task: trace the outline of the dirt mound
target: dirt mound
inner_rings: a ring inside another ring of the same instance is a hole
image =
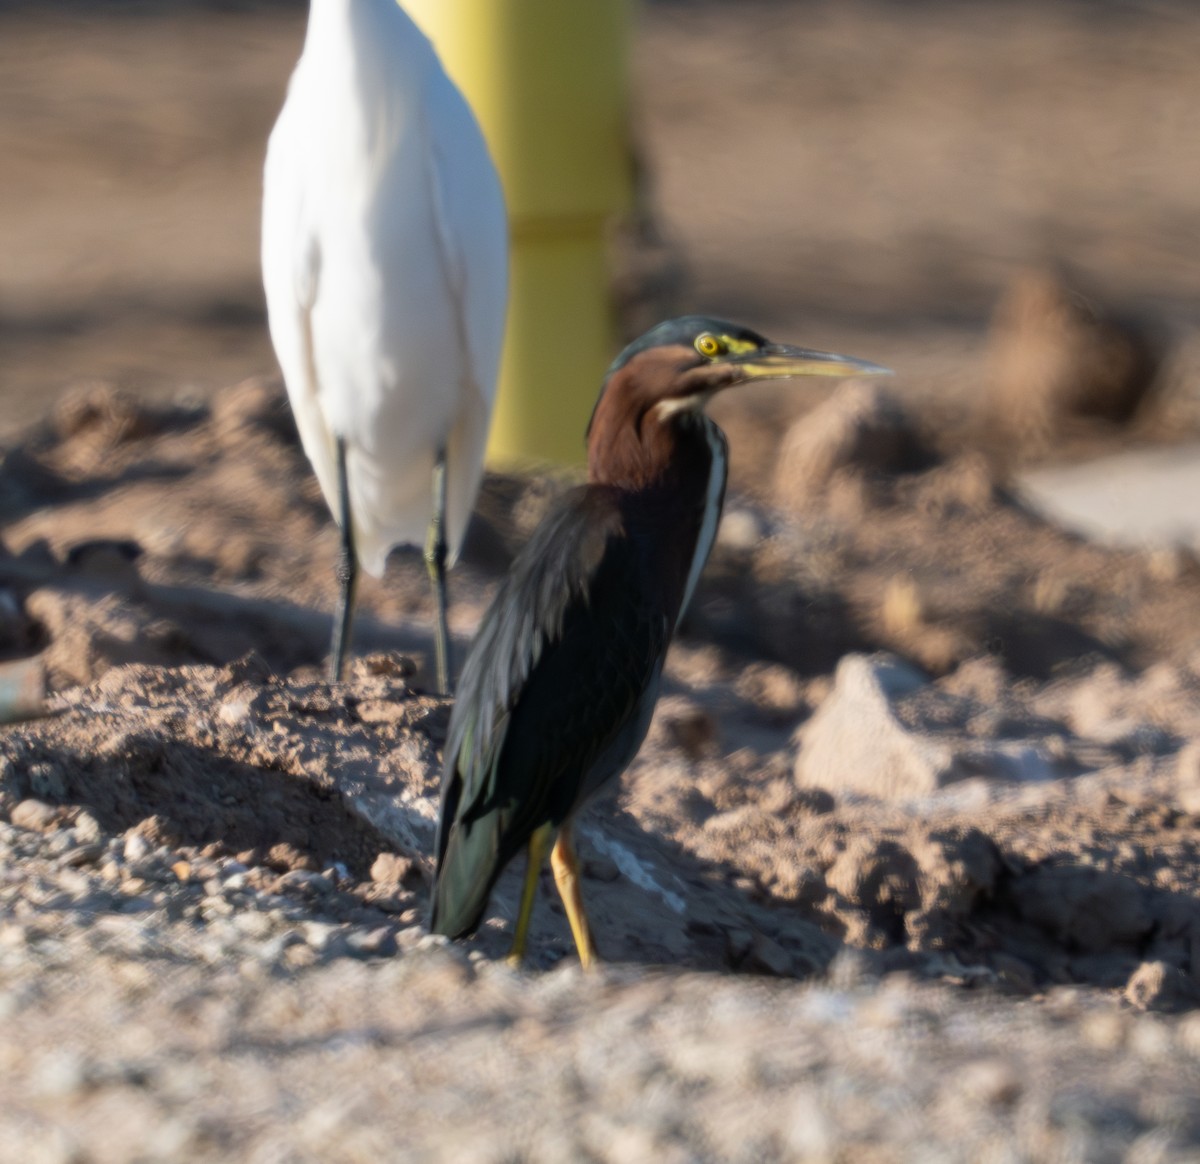
[[[1131,997],[1183,999],[1200,963],[1193,886],[1197,820],[1178,750],[1199,732],[1200,577],[1155,578],[1152,558],[1086,545],[1026,512],[970,457],[901,473],[847,455],[828,485],[792,515],[734,498],[689,624],[667,663],[667,691],[645,747],[623,787],[580,822],[587,892],[603,953],[618,960],[809,976],[849,944],[886,967],[905,966],[1028,990],[1066,981],[1130,988]],[[292,873],[325,878],[355,911],[385,898],[409,917],[388,932],[419,935],[424,879],[428,876],[446,704],[422,693],[430,601],[420,559],[396,554],[386,585],[364,585],[357,647],[392,650],[356,660],[351,683],[331,688],[322,681],[336,540],[302,457],[279,385],[253,381],[218,395],[211,406],[143,406],[102,387],[79,392],[6,458],[7,552],[0,560],[10,649],[41,645],[54,715],[7,731],[0,808],[48,836],[81,828],[149,851],[159,872],[205,860],[237,861],[260,893]],[[453,577],[454,627],[468,633],[509,554],[563,483],[492,478],[467,564]],[[475,946],[490,959],[504,952],[520,874],[508,872]],[[570,950],[567,928],[548,886],[531,936],[544,965]],[[899,650],[905,683],[873,686],[883,664],[833,663],[857,647]],[[905,764],[901,784],[871,765]],[[855,752],[855,734],[890,742]],[[399,886],[383,893],[372,869]],[[886,737],[865,734],[873,716]]]
[[[1009,455],[1021,459],[1044,454],[1050,442],[1080,419],[1100,420],[1119,425],[1127,424],[1152,405],[1166,353],[1165,337],[1147,321],[1123,313],[1072,286],[1057,271],[1029,270],[1011,282],[994,312],[989,339],[987,398],[983,409],[988,425],[1011,440]]]
[[[926,799],[915,818],[906,802],[860,801],[793,784],[786,748],[772,755],[695,748],[695,736],[679,732],[683,696],[668,700],[622,794],[588,812],[579,827],[587,897],[603,951],[610,959],[807,976],[826,968],[842,943],[874,953],[880,969],[905,968],[1030,991],[1057,982],[1123,987],[1151,961],[1184,976],[1162,996],[1182,999],[1180,981],[1200,981],[1200,818],[1179,805],[1193,777],[1176,759],[1028,786],[975,781]],[[102,837],[124,834],[125,854],[156,858],[157,877],[187,880],[196,861],[236,857],[256,890],[278,894],[280,875],[308,871],[342,887],[352,917],[379,898],[377,881],[406,882],[384,897],[410,911],[407,926],[419,928],[438,796],[438,752],[447,719],[445,701],[413,692],[403,658],[377,656],[358,661],[350,682],[341,686],[272,677],[256,659],[224,669],[117,667],[92,688],[68,691],[45,720],[8,729],[0,804],[14,823],[48,834],[85,827]],[[534,926],[535,959],[548,965],[570,949],[568,931],[548,882]],[[474,944],[493,958],[508,943],[499,920],[514,915],[521,871],[512,869],[499,884],[490,921]],[[1159,998],[1143,984],[1134,991],[1151,1006]]]

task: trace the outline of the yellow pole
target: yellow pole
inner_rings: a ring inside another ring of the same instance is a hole
[[[509,318],[498,399],[489,444],[489,463],[504,468],[539,462],[579,463],[584,457],[584,431],[604,371],[613,356],[616,338],[606,247],[606,224],[631,205],[632,172],[628,136],[628,50],[633,0],[404,0],[404,5],[436,45],[448,72],[465,93],[483,127],[506,190],[512,238]]]

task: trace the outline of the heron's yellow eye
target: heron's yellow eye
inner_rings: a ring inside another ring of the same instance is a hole
[[[695,348],[699,353],[707,358],[713,358],[720,354],[724,351],[724,344],[716,337],[708,333],[704,333],[695,340]]]

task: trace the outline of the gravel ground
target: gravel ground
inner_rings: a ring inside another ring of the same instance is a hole
[[[839,957],[821,983],[802,983],[625,967],[584,975],[572,963],[546,974],[525,974],[427,938],[402,915],[382,926],[336,923],[313,898],[332,891],[315,880],[256,891],[238,861],[188,858],[183,879],[177,854],[151,850],[129,837],[97,841],[85,820],[47,835],[0,827],[0,846],[8,871],[0,939],[1,1005],[7,1036],[0,1057],[0,1129],[7,1159],[31,1162],[222,1160],[704,1161],[1192,1161],[1200,1159],[1200,1012],[1173,1017],[1122,1010],[1095,992],[1066,986],[1020,1001],[991,989],[931,984],[906,974],[872,977],[851,951]]]

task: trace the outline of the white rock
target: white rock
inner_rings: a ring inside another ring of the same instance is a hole
[[[1056,751],[1036,739],[981,739],[962,730],[971,710],[970,701],[932,689],[920,671],[895,657],[847,655],[836,670],[834,689],[798,734],[800,746],[794,777],[800,786],[816,786],[835,791],[849,791],[880,798],[920,797],[962,780],[979,776],[1008,781],[1041,781],[1057,775]],[[902,706],[909,710],[905,717],[899,714]]]
[[[97,818],[90,812],[84,810],[79,812],[75,822],[74,829],[80,841],[84,843],[98,842],[103,836],[103,829]]]
[[[896,797],[926,794],[950,781],[954,766],[953,750],[945,744],[913,733],[893,714],[892,701],[923,686],[927,680],[914,668],[885,656],[851,655],[843,658],[837,669],[833,691],[799,734],[801,746],[795,769],[796,783],[836,790],[850,790],[878,797]]]
[[[331,947],[342,932],[342,928],[334,924],[317,921],[305,921],[302,927],[305,942],[317,952],[321,952]]]
[[[130,831],[126,834],[123,849],[123,855],[126,862],[136,862],[148,856],[152,851],[152,847],[147,839],[139,833]]]
[[[221,722],[229,726],[251,728],[254,726],[250,722],[251,710],[248,702],[241,700],[231,700],[221,704],[218,710],[218,717]]]
[[[1082,464],[1031,470],[1018,477],[1018,486],[1035,508],[1067,528],[1102,543],[1140,547],[1200,546],[1200,522],[1194,500],[1200,487],[1200,446],[1193,444],[1161,449],[1128,450]]]
[[[734,551],[752,551],[764,537],[763,524],[757,514],[747,508],[739,508],[726,511],[718,527],[717,538],[718,545]]]

